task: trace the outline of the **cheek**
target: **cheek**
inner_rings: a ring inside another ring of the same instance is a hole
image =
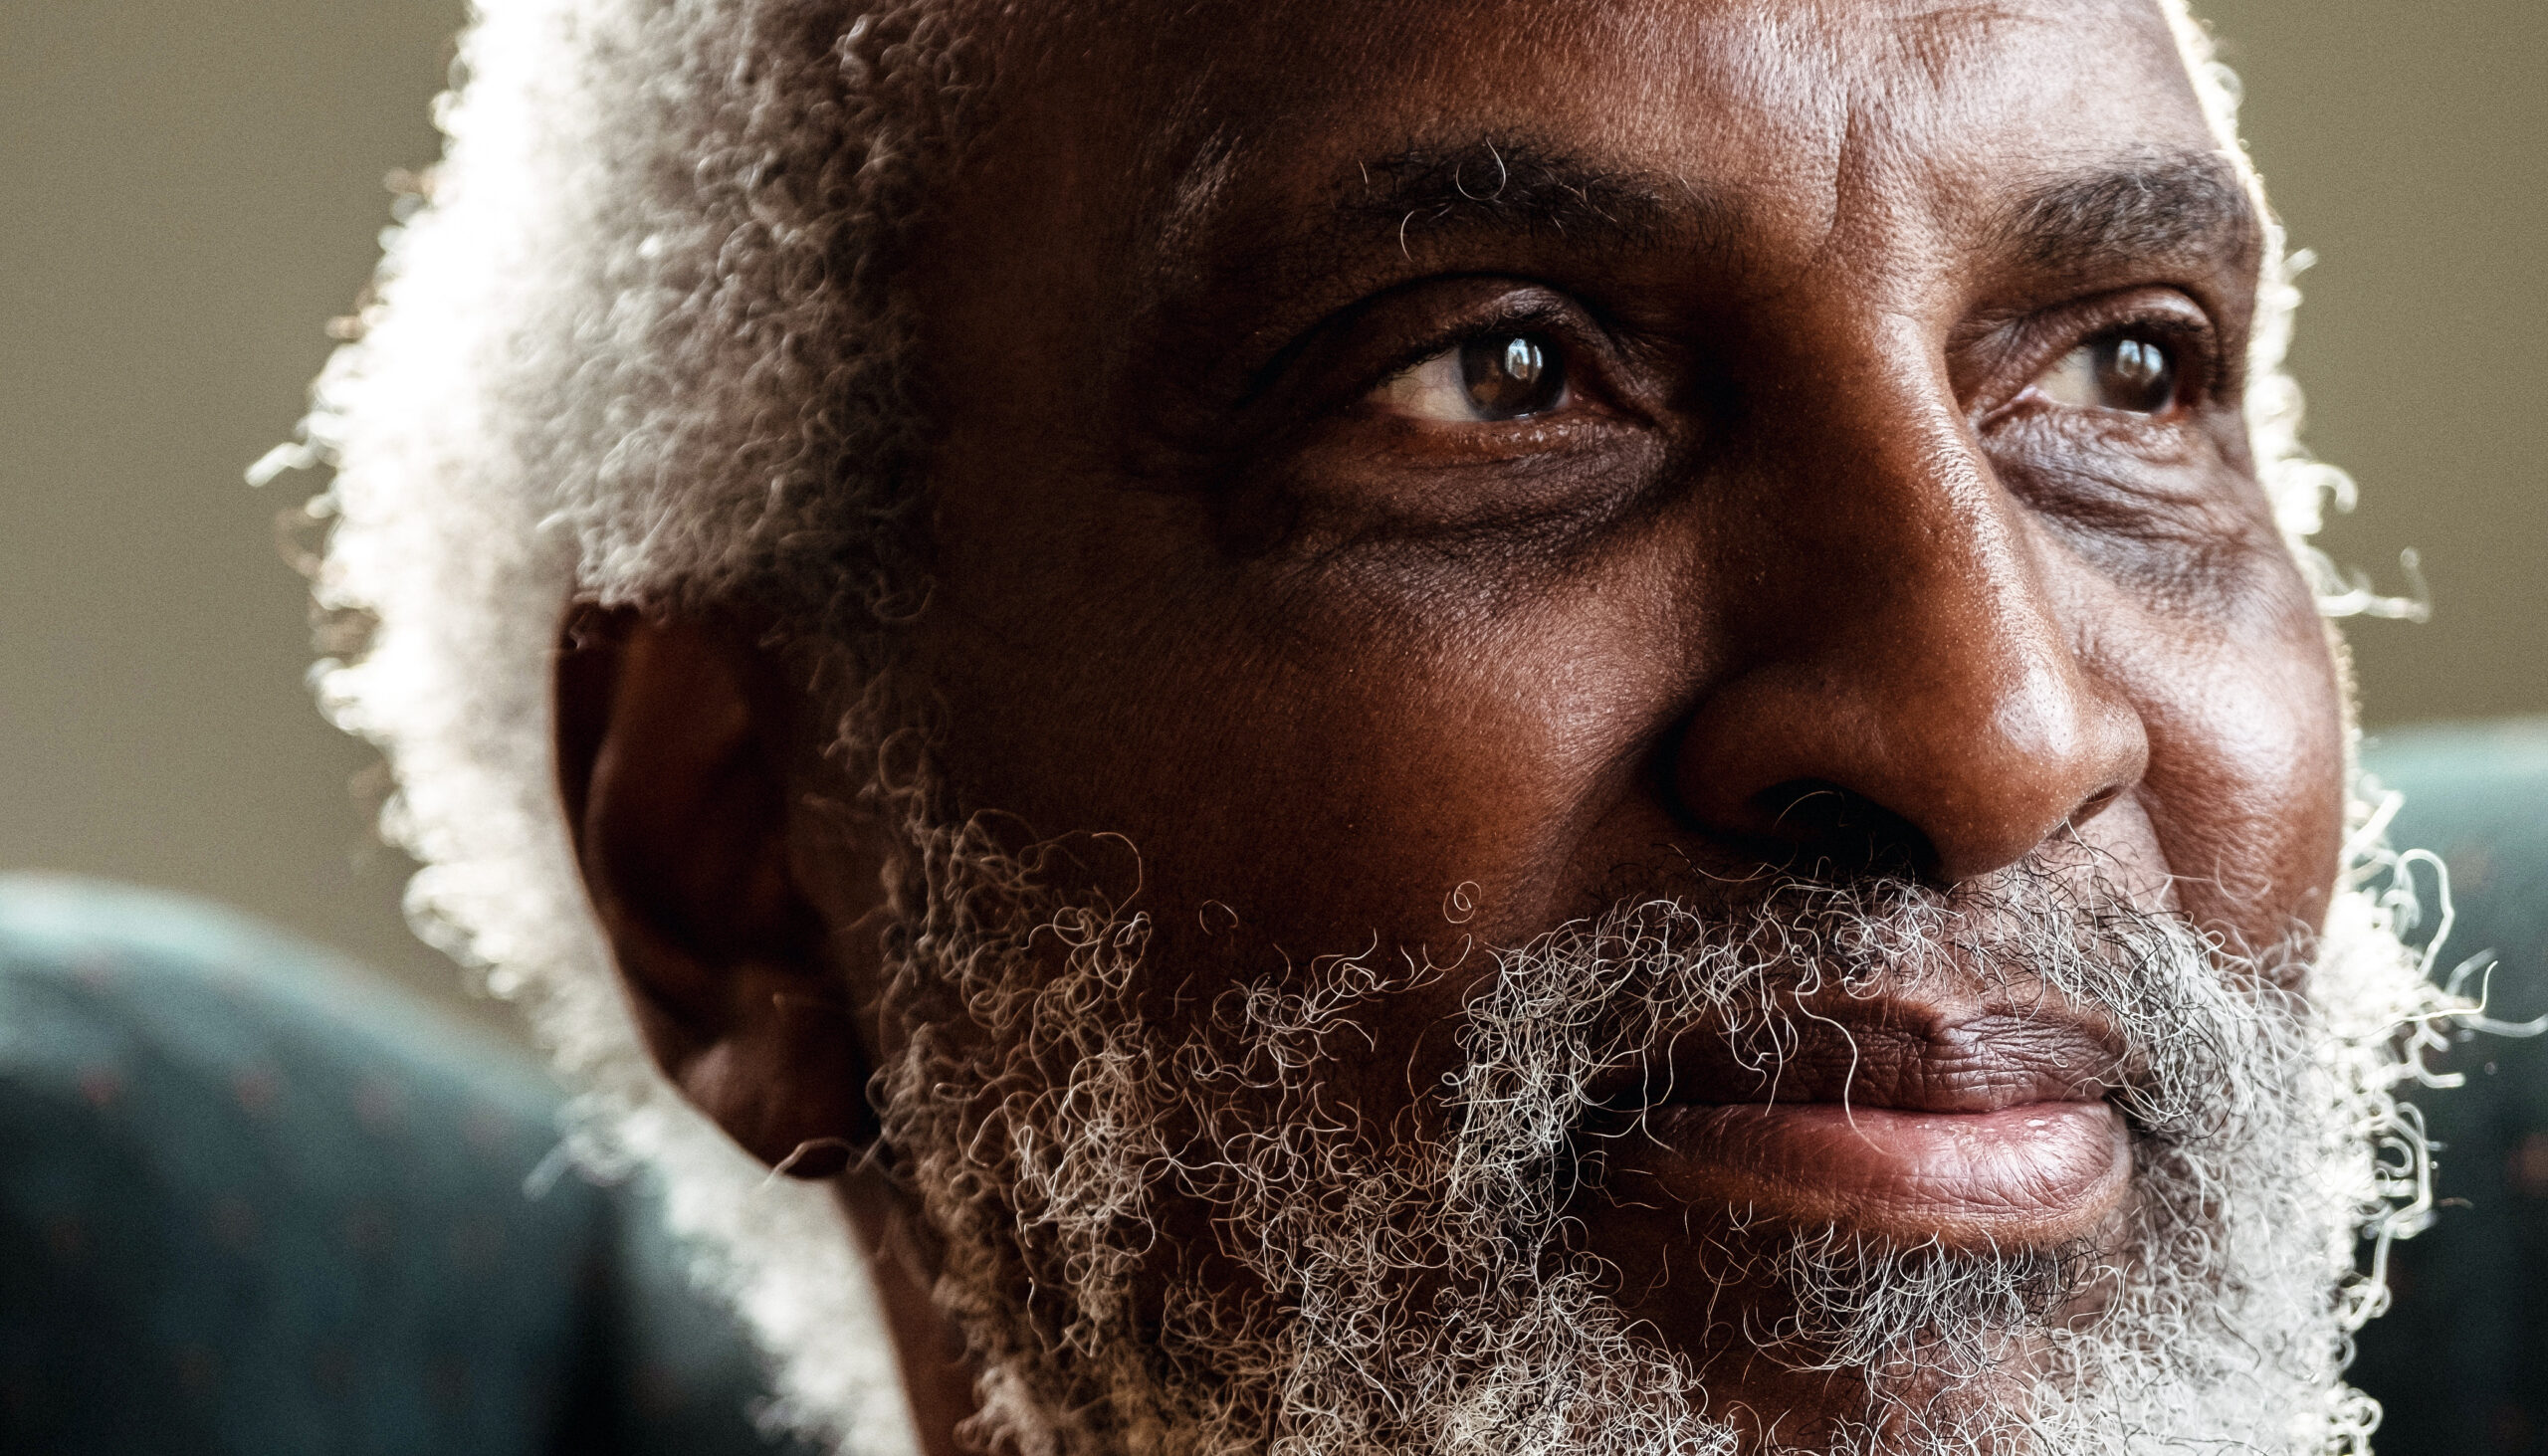
[[[2323,628],[2294,575],[2238,620],[2197,632],[2151,629],[2130,656],[2127,690],[2141,703],[2152,756],[2141,796],[2185,911],[2199,923],[2260,946],[2301,926],[2317,929],[2338,871],[2344,802],[2341,693]]]
[[[1257,950],[1298,960],[1380,944],[1455,959],[1464,940],[1521,938],[1544,928],[1553,907],[1574,902],[1581,842],[1635,783],[1644,745],[1670,712],[1673,666],[1635,599],[1612,577],[1606,591],[1549,592],[1502,613],[1450,607],[1338,592],[1299,612],[1256,611],[1241,593],[1179,592],[1198,609],[1151,619],[1173,630],[1126,625],[1047,642],[1028,625],[946,646],[952,758],[970,807],[1020,815],[1038,836],[1118,833],[1140,851],[1142,900],[1165,933],[1233,917]]]
[[[1520,943],[1578,905],[1607,859],[1584,849],[1635,794],[1643,742],[1672,699],[1654,639],[1620,614],[1554,598],[1527,612],[1462,628],[1390,614],[1357,622],[1293,620],[1289,630],[1189,615],[1176,635],[1135,633],[1065,653],[1011,631],[973,645],[948,707],[961,736],[949,751],[972,807],[1021,816],[1040,837],[1116,834],[1140,852],[1137,871],[1113,845],[1073,849],[1120,904],[1135,890],[1152,923],[1144,977],[1167,997],[1151,1009],[1168,1022],[1207,1012],[1230,985],[1313,974],[1324,957],[1353,956],[1374,975],[1418,983],[1357,1014],[1369,1043],[1328,1073],[1336,1093],[1388,1120],[1455,1063],[1457,1007],[1495,963],[1479,947]]]
[[[1563,628],[1540,616],[1463,634],[1362,637],[1386,648],[1330,643],[1279,664],[1256,699],[1260,707],[1224,754],[1164,757],[1152,800],[1162,875],[1193,893],[1253,907],[1255,920],[1285,928],[1294,943],[1335,950],[1370,941],[1429,944],[1465,934],[1525,935],[1542,927],[1578,857],[1575,847],[1631,766],[1649,690],[1641,662],[1602,623],[1569,615]],[[1456,890],[1468,905],[1455,930],[1443,907]]]

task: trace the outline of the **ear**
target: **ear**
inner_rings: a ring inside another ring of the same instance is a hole
[[[832,951],[846,885],[836,880],[808,894],[809,866],[840,869],[838,855],[808,843],[840,832],[807,807],[803,770],[821,761],[809,744],[814,718],[771,652],[741,622],[656,620],[632,611],[577,607],[566,621],[553,675],[559,789],[581,874],[651,1055],[688,1097],[757,1158],[800,1177],[835,1175],[875,1134],[849,970]]]

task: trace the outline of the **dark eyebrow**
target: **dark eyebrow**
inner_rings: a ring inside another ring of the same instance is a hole
[[[1500,230],[1587,234],[1621,241],[1650,237],[1662,228],[1669,212],[1705,205],[1697,194],[1674,198],[1689,189],[1672,188],[1651,178],[1542,149],[1524,141],[1479,140],[1449,149],[1412,148],[1361,163],[1359,187],[1350,179],[1336,203],[1340,221],[1366,226],[1383,224],[1404,237],[1417,233],[1482,226]]]
[[[2061,176],[2023,195],[2011,210],[2005,230],[2031,261],[2066,272],[2174,260],[2192,262],[2234,261],[2253,256],[2262,243],[2262,226],[2243,184],[2227,158],[2215,153],[2160,154],[2130,163]]]

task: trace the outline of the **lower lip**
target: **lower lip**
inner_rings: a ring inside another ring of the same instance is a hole
[[[1903,1242],[1936,1240],[1952,1248],[2043,1246],[2092,1236],[2120,1205],[2127,1190],[2132,1161],[2127,1132],[2117,1111],[2104,1103],[2044,1102],[1985,1113],[1942,1114],[1828,1104],[1670,1106],[1652,1109],[1612,1155],[1615,1162],[1650,1172],[1675,1199],[1696,1206],[1723,1205],[1759,1217],[1807,1226],[1829,1225]]]

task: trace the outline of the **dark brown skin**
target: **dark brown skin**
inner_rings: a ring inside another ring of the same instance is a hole
[[[2253,476],[2238,408],[2260,242],[2152,4],[2061,0],[1945,9],[1893,0],[1400,0],[1388,5],[1123,1],[1002,34],[979,152],[948,195],[916,283],[937,419],[935,590],[912,659],[947,706],[945,756],[963,807],[1000,809],[1043,836],[1115,832],[1139,848],[1155,975],[1187,989],[1374,942],[1449,962],[1611,904],[1770,862],[1908,871],[1951,889],[2051,846],[2235,940],[2262,945],[2323,917],[2340,842],[2341,694],[2324,635]],[[858,1091],[875,1037],[837,998],[872,999],[880,845],[804,806],[848,786],[819,756],[824,725],[743,626],[585,613],[559,672],[561,778],[586,875],[657,1054],[693,1098],[765,1159],[872,1127]],[[1445,399],[1387,381],[1441,349],[1518,334],[1562,361],[1569,393],[1519,421],[1410,418]],[[969,1393],[902,1262],[884,1265],[926,1439],[943,1454]],[[1400,1103],[1449,1053],[1436,1027],[1486,964],[1474,954],[1444,988],[1385,1023],[1364,1100]],[[1696,1305],[1707,1276],[1668,1248],[1674,1223],[1593,1210],[1588,1243]],[[1790,1436],[1816,1425],[1818,1391],[1746,1368],[1667,1317],[1663,1328]],[[2079,395],[2074,350],[2126,338],[2165,349],[2174,388]],[[1892,1013],[1913,1069],[1958,1018],[1907,1002]],[[850,1194],[870,1239],[884,1237],[890,1194]],[[1453,927],[1443,904],[1464,885],[1477,911]]]

